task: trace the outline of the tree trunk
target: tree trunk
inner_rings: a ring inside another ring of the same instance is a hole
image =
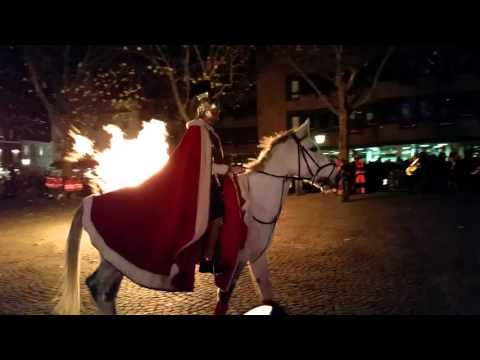
[[[349,133],[348,112],[345,110],[341,111],[338,111],[339,130],[338,135],[338,145],[339,157],[342,161],[347,162],[349,161],[348,152],[349,154]]]
[[[346,106],[346,85],[343,79],[344,75],[342,68],[341,57],[342,49],[340,46],[340,50],[337,51],[337,69],[335,78],[335,82],[337,103],[337,113],[339,124],[338,142],[339,152],[339,158],[346,164],[349,160],[348,154],[349,150],[349,133],[348,112]]]
[[[54,153],[54,161],[63,161],[63,160],[69,151],[69,144],[67,130],[62,126],[61,115],[55,115],[50,118],[51,135],[51,139],[53,143]],[[67,177],[71,176],[72,170],[71,164],[67,162],[63,162],[62,166],[63,176]]]

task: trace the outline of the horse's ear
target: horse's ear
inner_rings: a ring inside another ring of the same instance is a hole
[[[310,120],[308,119],[294,131],[299,138],[303,138],[306,137],[310,135]]]

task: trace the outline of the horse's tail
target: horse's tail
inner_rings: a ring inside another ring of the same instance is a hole
[[[72,221],[67,241],[66,258],[65,267],[63,277],[63,282],[60,296],[54,310],[55,314],[66,315],[78,315],[80,312],[80,297],[79,274],[79,253],[80,243],[83,225],[82,223],[83,205],[81,205],[76,211]]]

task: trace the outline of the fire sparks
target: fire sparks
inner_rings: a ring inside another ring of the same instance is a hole
[[[86,173],[86,174],[94,188],[98,187],[102,193],[114,191],[122,188],[138,186],[154,174],[163,168],[169,158],[166,126],[164,122],[154,119],[149,122],[143,122],[143,127],[136,139],[125,139],[124,134],[120,128],[114,125],[110,124],[103,127],[104,131],[111,135],[110,147],[103,151],[95,150],[93,140],[70,130],[69,135],[74,139],[73,150],[66,160],[71,161],[79,160],[85,156],[89,156],[99,164],[93,170]]]

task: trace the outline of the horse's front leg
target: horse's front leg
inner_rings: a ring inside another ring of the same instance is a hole
[[[270,274],[267,259],[265,251],[260,257],[253,262],[249,262],[250,272],[253,280],[256,285],[256,289],[259,291],[260,295],[261,302],[265,305],[269,305],[273,307],[275,314],[282,314],[285,312],[282,308],[274,299],[272,284],[270,278]]]
[[[229,289],[225,291],[218,289],[217,294],[217,302],[214,314],[217,315],[225,315],[229,308],[229,302],[238,280],[241,273],[246,265],[245,262],[240,262],[237,267],[233,276]]]

